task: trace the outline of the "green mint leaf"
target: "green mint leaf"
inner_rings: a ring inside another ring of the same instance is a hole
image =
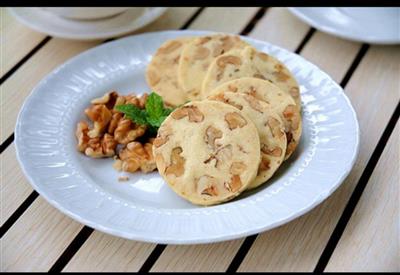
[[[152,126],[157,128],[160,127],[160,126],[167,116],[163,115],[162,116],[156,117],[147,117],[147,122]]]
[[[151,121],[155,121],[160,119],[164,114],[164,105],[162,97],[157,94],[153,92],[147,98],[145,107],[148,117]]]
[[[138,124],[144,125],[148,125],[147,119],[147,115],[146,111],[143,110],[132,104],[126,104],[124,105],[119,105],[115,107],[117,111],[124,113],[127,117],[133,121]]]
[[[165,108],[163,112],[163,116],[167,117],[170,113],[174,111],[174,109],[170,108]]]
[[[156,134],[158,129],[166,118],[175,108],[165,108],[162,97],[157,94],[153,92],[147,98],[144,111],[132,104],[120,105],[116,106],[116,110],[125,114],[126,116],[137,124],[146,125],[149,127],[148,129],[151,134]]]

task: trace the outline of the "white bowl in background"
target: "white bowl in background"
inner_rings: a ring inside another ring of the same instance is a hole
[[[44,10],[55,15],[70,19],[80,19],[80,20],[84,19],[88,20],[104,18],[112,16],[126,11],[129,8],[123,7],[89,7],[91,8],[83,7],[49,7],[47,8],[41,8]]]

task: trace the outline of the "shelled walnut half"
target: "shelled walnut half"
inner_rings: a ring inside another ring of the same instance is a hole
[[[119,171],[131,172],[132,173],[140,170],[145,173],[147,173],[156,170],[156,164],[153,155],[152,148],[152,144],[155,138],[152,138],[146,143],[144,145],[136,141],[128,143],[126,147],[119,152],[119,156],[114,163],[113,167]]]

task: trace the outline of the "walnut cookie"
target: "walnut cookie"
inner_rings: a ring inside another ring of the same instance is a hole
[[[204,101],[194,101],[176,109],[167,117],[159,129],[157,137],[153,144],[153,151],[157,166],[159,172],[171,188],[179,195],[195,204],[204,205],[214,205],[232,199],[246,189],[256,176],[260,160],[260,142],[256,127],[250,119],[239,112],[237,108],[218,101],[202,100]]]
[[[214,89],[210,94],[218,94],[226,92],[242,93],[251,95],[262,101],[266,102],[273,111],[279,114],[285,125],[285,131],[287,139],[287,146],[285,160],[288,159],[295,150],[300,140],[302,129],[301,113],[293,98],[276,86],[268,81],[256,78],[248,77],[241,78],[226,82]]]
[[[242,50],[231,51],[216,58],[214,60],[210,65],[202,85],[202,94],[204,98],[216,87],[228,81],[244,77],[252,77],[267,80],[277,86],[282,90],[292,96],[299,108],[301,107],[299,88],[297,81],[283,63],[271,56],[258,51],[249,45]]]
[[[242,49],[249,45],[238,36],[223,34],[216,34],[214,35],[204,36],[196,38],[186,44],[183,49],[179,62],[178,71],[178,80],[180,86],[184,91],[189,100],[194,100],[201,99],[201,86],[209,66],[215,58],[234,49]]]
[[[166,41],[158,48],[146,70],[146,80],[151,89],[161,96],[166,103],[172,106],[177,106],[185,103],[188,99],[178,83],[178,66],[180,57],[185,44],[192,40],[192,38],[185,37]]]
[[[272,110],[268,104],[255,98],[254,96],[242,93],[225,92],[209,96],[208,99],[220,101],[233,106],[239,110],[239,113],[244,115],[251,119],[257,128],[260,139],[260,149],[261,159],[257,175],[254,181],[249,185],[247,189],[252,189],[258,187],[272,177],[275,172],[280,166],[284,159],[287,145],[286,136],[284,130],[284,123],[278,114]]]

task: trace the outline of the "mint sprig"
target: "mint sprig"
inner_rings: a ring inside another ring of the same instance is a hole
[[[138,124],[148,126],[151,132],[156,133],[158,129],[167,116],[175,109],[169,108],[164,107],[164,103],[162,97],[157,94],[153,92],[148,96],[145,106],[145,109],[141,109],[136,106],[132,104],[126,104],[115,106],[116,110],[125,114],[127,118]]]

